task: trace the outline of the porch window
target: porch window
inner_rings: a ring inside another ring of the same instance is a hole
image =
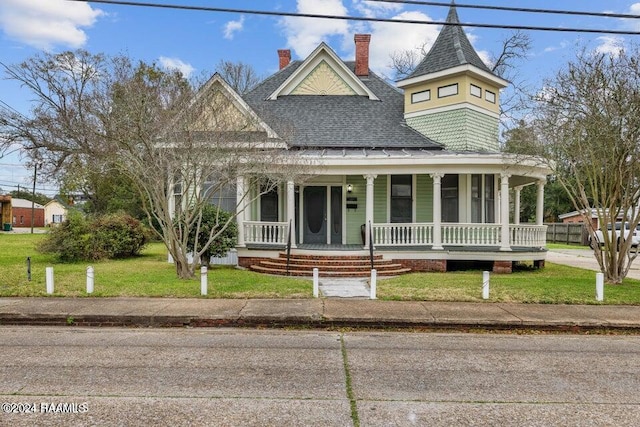
[[[495,175],[485,175],[485,185],[484,189],[485,193],[485,223],[495,223]]]
[[[443,177],[441,181],[442,218],[442,222],[459,222],[459,193],[458,174],[450,174]]]
[[[471,176],[471,222],[476,223],[495,223],[495,175],[485,175],[475,174]]]
[[[260,190],[262,193],[260,197],[260,220],[264,222],[277,222],[279,218],[278,205],[279,207],[278,198],[278,194],[277,187],[273,187],[268,189],[264,188]]]
[[[410,223],[413,221],[412,208],[412,175],[391,175],[391,182],[390,215],[390,222],[395,223]]]

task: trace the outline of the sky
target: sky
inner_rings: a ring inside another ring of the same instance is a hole
[[[371,33],[370,66],[378,74],[392,78],[390,55],[395,52],[431,46],[441,28],[437,25],[386,23],[270,16],[252,14],[165,9],[61,0],[0,0],[0,62],[7,65],[17,64],[40,52],[59,52],[81,48],[94,53],[125,54],[136,60],[156,63],[167,68],[177,68],[187,77],[212,73],[221,60],[244,63],[253,67],[259,75],[266,77],[278,70],[278,49],[291,49],[293,59],[304,59],[323,40],[344,60],[352,60],[354,56],[353,34]],[[449,7],[357,0],[139,0],[145,2],[239,9],[429,21],[444,21]],[[640,36],[558,32],[527,31],[533,44],[527,59],[519,64],[519,79],[532,87],[542,87],[543,81],[574,57],[577,48],[583,46],[605,52],[613,52],[630,43],[640,43]],[[482,10],[458,7],[460,22],[574,28],[640,31],[640,20]],[[458,4],[486,5],[531,8],[640,14],[640,1],[626,0],[527,0],[458,0]],[[24,166],[25,160],[17,150],[0,157],[0,189],[7,191],[32,185],[33,171]],[[500,50],[501,42],[514,30],[502,29],[466,28],[467,35],[482,58],[487,61]],[[31,107],[29,92],[10,80],[0,71],[0,100],[26,115]],[[37,183],[37,191],[53,196],[56,191],[55,183]],[[445,5],[448,0],[437,0]]]

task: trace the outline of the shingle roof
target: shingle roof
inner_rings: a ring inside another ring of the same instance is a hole
[[[303,62],[294,61],[264,81],[243,97],[247,104],[292,147],[301,148],[401,148],[443,149],[441,145],[427,138],[408,126],[404,120],[404,96],[385,81],[370,71],[369,77],[360,79],[380,100],[372,100],[365,96],[343,96],[293,95],[281,96],[276,100],[266,100]],[[354,69],[354,62],[344,62],[350,69]]]
[[[468,39],[463,28],[459,25],[445,25],[438,36],[434,44],[423,60],[407,78],[410,78],[433,73],[463,65],[469,64],[489,73],[493,74],[483,61],[480,58]],[[456,9],[455,4],[452,4],[449,11],[446,21],[447,23],[458,24],[460,23]]]

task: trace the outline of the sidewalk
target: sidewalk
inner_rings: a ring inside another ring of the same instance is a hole
[[[139,298],[50,298],[0,298],[0,325],[63,325],[153,327],[261,326],[352,327],[384,328],[389,327],[517,329],[567,330],[600,329],[640,330],[640,306],[523,304],[488,303],[414,302],[384,301],[360,299],[235,300],[215,299]]]

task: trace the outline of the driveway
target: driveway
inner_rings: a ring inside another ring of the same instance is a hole
[[[546,260],[549,262],[559,264],[592,270],[597,272],[601,271],[599,267],[592,250],[587,247],[577,249],[549,249]],[[633,263],[627,277],[640,280],[640,259],[636,259]]]

